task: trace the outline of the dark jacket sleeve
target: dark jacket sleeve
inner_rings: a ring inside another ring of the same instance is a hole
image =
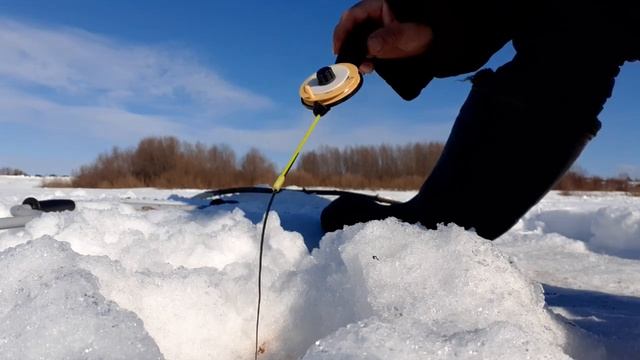
[[[527,58],[533,62],[545,62],[541,68],[555,66],[562,73],[554,75],[554,79],[561,79],[568,72],[579,73],[581,80],[574,82],[576,88],[598,77],[590,75],[594,68],[606,68],[602,77],[611,78],[611,70],[625,61],[640,60],[640,1],[615,0],[588,2],[576,0],[556,1],[552,0],[528,1],[523,2],[504,0],[472,1],[459,0],[386,0],[397,19],[403,22],[420,22],[433,28],[433,42],[425,54],[412,58],[397,60],[374,60],[377,72],[404,99],[411,100],[419,95],[422,89],[434,78],[449,77],[476,71],[486,63],[490,57],[512,39],[521,58]]]
[[[404,100],[411,100],[418,96],[423,88],[434,78],[449,77],[476,71],[487,62],[492,55],[512,39],[516,23],[519,16],[517,12],[517,2],[501,0],[485,1],[469,1],[419,0],[414,1],[386,0],[398,20],[402,22],[416,22],[425,24],[433,28],[433,41],[427,53],[416,57],[396,60],[374,60],[376,71]]]

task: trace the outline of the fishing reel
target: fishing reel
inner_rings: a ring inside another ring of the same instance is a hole
[[[327,113],[330,108],[347,100],[355,94],[360,88],[363,82],[363,78],[356,65],[349,63],[339,63],[332,65],[323,67],[306,79],[300,87],[299,91],[302,104],[313,111],[314,115],[323,115]]]
[[[279,192],[285,181],[286,176],[293,165],[310,135],[321,118],[334,106],[346,101],[359,90],[363,82],[363,77],[358,68],[365,60],[367,55],[367,37],[380,25],[370,22],[366,22],[354,28],[344,41],[334,64],[320,69],[305,80],[300,87],[299,92],[302,104],[313,111],[315,118],[295,150],[291,158],[272,186],[274,194]]]
[[[381,25],[370,20],[355,27],[344,40],[335,62],[335,64],[323,67],[306,79],[300,87],[299,91],[302,104],[313,111],[314,115],[324,115],[331,108],[351,98],[361,87],[363,83],[363,77],[358,68],[366,59],[368,51],[367,46],[367,37]]]

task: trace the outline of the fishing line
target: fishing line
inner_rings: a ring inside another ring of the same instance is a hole
[[[256,316],[255,337],[255,350],[254,359],[257,359],[260,352],[259,341],[259,331],[260,313],[262,293],[261,288],[261,284],[263,261],[263,257],[264,241],[269,213],[276,195],[280,190],[285,181],[286,177],[299,155],[304,145],[307,141],[322,116],[321,114],[317,114],[312,123],[298,145],[289,161],[272,186],[272,192],[265,212],[259,248],[258,273],[258,295]]]
[[[266,210],[264,218],[261,236],[259,251],[258,278],[258,290],[257,311],[256,315],[255,338],[255,354],[254,359],[257,359],[259,351],[259,325],[261,302],[261,287],[262,267],[263,255],[264,239],[268,216],[275,197],[277,193],[275,190],[271,195]]]
[[[362,76],[355,65],[348,63],[339,63],[329,66],[323,67],[304,81],[299,90],[300,98],[303,105],[312,110],[315,117],[313,121],[302,138],[289,161],[273,184],[270,198],[265,212],[259,247],[258,272],[258,294],[256,314],[254,359],[258,360],[258,354],[266,351],[259,346],[259,336],[260,314],[262,295],[262,275],[264,243],[268,217],[276,195],[281,189],[290,170],[297,159],[302,149],[321,118],[334,106],[345,101],[358,91],[362,84]]]

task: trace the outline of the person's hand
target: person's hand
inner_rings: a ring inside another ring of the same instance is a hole
[[[370,58],[389,59],[396,59],[410,57],[424,53],[428,48],[432,39],[432,31],[430,27],[417,23],[403,23],[397,21],[384,0],[363,0],[344,13],[334,31],[333,42],[333,52],[338,53],[345,39],[353,28],[359,24],[368,20],[372,20],[381,24],[381,28],[373,32],[366,41]],[[373,63],[366,60],[360,67],[360,72],[367,73],[373,71]]]

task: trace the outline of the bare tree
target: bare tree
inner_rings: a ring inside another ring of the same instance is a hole
[[[241,181],[248,185],[252,185],[264,183],[270,183],[276,178],[275,168],[274,164],[269,161],[258,149],[252,147],[243,157],[240,165]]]

